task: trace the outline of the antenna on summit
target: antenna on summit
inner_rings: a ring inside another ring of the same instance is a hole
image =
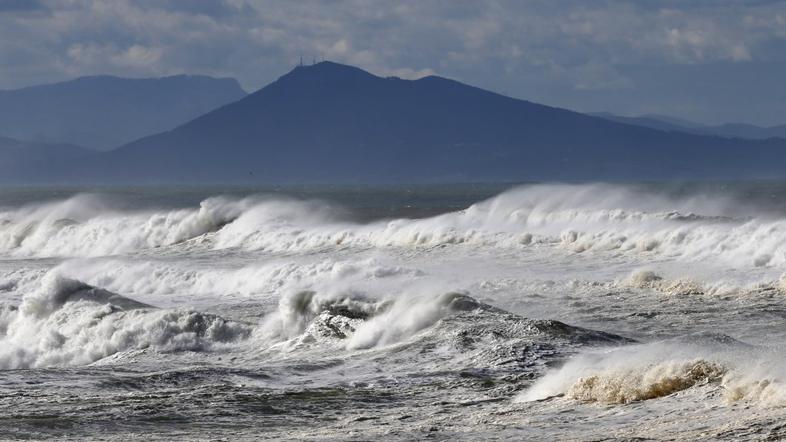
[[[303,67],[303,57],[301,54],[299,64],[298,66],[300,67]]]

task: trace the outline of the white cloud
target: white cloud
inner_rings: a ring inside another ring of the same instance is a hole
[[[321,57],[357,65],[379,74],[412,78],[435,72],[472,83],[491,86],[504,84],[505,92],[529,97],[534,90],[627,90],[637,83],[620,66],[654,65],[658,66],[781,61],[786,37],[786,3],[777,1],[699,0],[694,1],[666,0],[635,2],[616,0],[445,0],[416,1],[350,0],[321,1],[315,0],[41,0],[34,11],[3,11],[0,23],[0,87],[12,87],[82,75],[102,73],[133,76],[149,76],[184,72],[236,77],[249,89],[261,87],[304,58]]]
[[[113,55],[112,62],[120,66],[125,66],[138,68],[142,67],[149,68],[154,68],[160,61],[165,52],[162,48],[148,47],[136,44],[117,54]]]
[[[280,70],[301,55],[331,58],[380,71],[408,68],[413,72],[428,69],[449,73],[454,66],[459,70],[480,63],[496,63],[513,72],[546,59],[568,70],[582,71],[587,63],[698,63],[718,61],[746,61],[768,56],[755,50],[774,37],[785,36],[782,24],[786,11],[783,3],[763,3],[754,7],[732,0],[690,4],[671,1],[638,3],[610,0],[595,2],[572,0],[553,1],[447,0],[394,2],[349,0],[345,1],[217,0],[48,0],[49,14],[4,14],[0,21],[0,38],[19,39],[48,49],[55,59],[69,63],[69,72],[99,70],[97,51],[113,52],[106,59],[107,69],[132,68],[136,74],[194,70],[234,75],[253,88],[270,79],[259,73],[260,63],[265,71]],[[20,79],[0,73],[0,85],[12,86]],[[42,72],[53,67],[40,65]]]
[[[747,47],[743,44],[736,44],[732,46],[730,51],[732,60],[740,62],[745,61],[751,61],[752,57]]]

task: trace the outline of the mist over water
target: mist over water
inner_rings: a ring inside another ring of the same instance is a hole
[[[191,437],[345,438],[418,439],[430,434],[467,439],[495,436],[540,439],[621,437],[737,439],[755,434],[778,435],[786,404],[786,328],[786,183],[775,182],[719,183],[554,184],[431,186],[420,187],[4,189],[0,194],[0,403],[7,437],[121,438],[144,434]]]

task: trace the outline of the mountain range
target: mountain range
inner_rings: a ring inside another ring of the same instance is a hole
[[[227,78],[219,79],[202,76],[179,75],[153,79],[128,79],[109,76],[84,77],[69,81],[14,90],[0,90],[0,136],[40,143],[67,143],[94,149],[107,150],[140,138],[170,129],[225,104],[238,100],[246,95],[236,80]]]
[[[652,128],[665,131],[673,131],[704,135],[718,136],[730,138],[756,139],[779,138],[786,138],[786,124],[769,127],[764,127],[741,123],[728,123],[720,125],[707,125],[659,115],[646,115],[634,117],[619,116],[609,113],[604,112],[589,114],[613,121]]]
[[[0,173],[5,175],[14,174],[16,170],[46,169],[53,163],[74,161],[91,156],[95,152],[75,145],[64,143],[51,144],[16,140],[10,138],[0,137]]]
[[[4,176],[6,182],[33,181],[76,183],[181,183],[230,182],[299,183],[442,182],[475,181],[693,179],[786,177],[786,139],[747,140],[648,127],[515,99],[436,76],[412,80],[379,77],[354,67],[325,61],[312,66],[299,66],[260,90],[208,112],[170,130],[140,138],[111,151],[87,155],[42,167],[21,168]]]

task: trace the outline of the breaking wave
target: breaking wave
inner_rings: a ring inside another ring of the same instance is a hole
[[[735,297],[756,296],[770,297],[776,295],[783,296],[786,292],[786,274],[765,274],[758,278],[748,281],[732,278],[725,278],[717,276],[697,279],[684,276],[673,278],[667,278],[651,270],[639,269],[634,271],[627,277],[616,280],[614,284],[618,287],[627,288],[649,289],[670,296],[683,296],[706,295],[721,297],[731,296]]]
[[[556,344],[567,348],[625,343],[630,342],[622,337],[571,326],[555,321],[529,320],[482,303],[463,293],[446,291],[439,295],[426,288],[383,296],[366,294],[353,289],[323,286],[321,293],[313,290],[292,291],[281,298],[277,309],[255,325],[227,320],[215,315],[180,309],[161,309],[61,275],[59,269],[48,273],[40,280],[38,289],[27,294],[19,306],[0,305],[0,369],[10,369],[86,365],[123,352],[146,350],[162,353],[190,351],[204,352],[226,348],[235,354],[284,352],[301,358],[308,349],[322,352],[380,350],[385,354],[387,346],[413,345],[413,358],[454,363],[463,358],[469,368],[482,363],[493,366],[523,358],[527,364],[541,363],[562,353],[553,350]],[[436,346],[453,349],[448,352],[425,350]],[[543,352],[532,352],[533,341]],[[515,370],[516,364],[504,368]],[[529,353],[521,357],[525,348]]]
[[[215,297],[240,296],[277,295],[282,292],[313,289],[316,285],[329,286],[345,281],[360,284],[367,282],[378,284],[387,279],[395,279],[399,284],[402,278],[413,279],[423,274],[417,269],[388,264],[378,259],[348,260],[323,259],[312,262],[294,262],[290,260],[277,260],[231,268],[202,268],[174,263],[150,261],[138,261],[115,258],[92,258],[66,261],[56,268],[60,272],[91,284],[121,293],[154,295],[189,294]],[[9,284],[14,284],[11,278],[19,275],[8,275]]]
[[[750,214],[736,216],[728,207],[732,203],[719,200],[673,199],[608,185],[534,185],[512,190],[459,211],[423,219],[394,219],[363,224],[347,221],[328,205],[314,202],[255,198],[235,199],[219,197],[206,199],[195,209],[126,212],[113,210],[98,197],[83,195],[64,201],[0,212],[0,251],[13,256],[93,256],[119,254],[197,240],[192,246],[213,249],[235,248],[271,252],[288,252],[355,247],[394,247],[421,248],[467,244],[496,247],[526,247],[546,245],[577,253],[590,251],[628,253],[693,261],[717,261],[755,267],[784,265],[786,261],[786,220]]]
[[[412,345],[417,346],[417,359],[428,353],[425,349],[437,345],[445,349],[438,358],[451,357],[454,363],[464,358],[472,360],[474,365],[502,360],[515,361],[525,347],[531,349],[533,341],[552,349],[556,345],[567,347],[589,345],[610,345],[632,342],[624,337],[567,325],[557,321],[527,319],[483,303],[462,292],[449,292],[435,293],[433,288],[422,287],[392,296],[374,297],[351,290],[339,290],[322,292],[308,291],[293,292],[281,299],[277,311],[267,317],[259,331],[258,338],[279,348],[293,349],[326,344],[345,350],[361,350],[391,346]],[[543,353],[553,357],[554,351],[547,351]],[[534,360],[539,355],[528,355]]]
[[[203,201],[197,210],[189,209],[162,211],[127,212],[113,209],[111,203],[97,196],[79,195],[61,202],[41,204],[8,211],[0,212],[0,252],[15,256],[95,256],[110,255],[175,244],[217,230],[237,217],[252,204],[252,200],[232,200],[224,198],[211,198]]]
[[[579,401],[621,404],[667,396],[673,393],[701,384],[719,381],[726,371],[722,365],[701,360],[684,360],[682,361],[672,361],[651,365],[639,370],[613,370],[580,378],[566,391],[566,396]]]
[[[245,339],[252,330],[247,326],[208,314],[185,310],[169,310],[159,309],[51,272],[45,276],[39,290],[26,296],[20,306],[0,308],[0,368],[9,369],[88,364],[122,351],[148,349],[165,352],[190,350],[195,351],[208,350],[214,346]]]
[[[605,404],[622,404],[664,397],[704,385],[712,391],[719,391],[726,402],[749,401],[764,405],[786,405],[786,366],[773,357],[773,350],[750,346],[721,335],[699,335],[648,344],[629,346],[601,352],[592,351],[578,355],[559,368],[547,374],[526,391],[518,396],[516,400],[524,402],[542,400],[558,396],[582,402],[595,402]]]
[[[334,335],[347,339],[342,345],[348,349],[369,348],[399,342],[434,324],[443,317],[457,311],[480,308],[480,304],[468,296],[457,293],[448,293],[437,296],[419,296],[405,295],[383,300],[374,300],[357,293],[330,293],[322,294],[312,291],[301,291],[282,298],[277,312],[266,322],[263,333],[269,337],[283,339],[306,336],[310,339],[323,335],[319,330],[333,330],[337,320],[341,323],[342,333]]]

